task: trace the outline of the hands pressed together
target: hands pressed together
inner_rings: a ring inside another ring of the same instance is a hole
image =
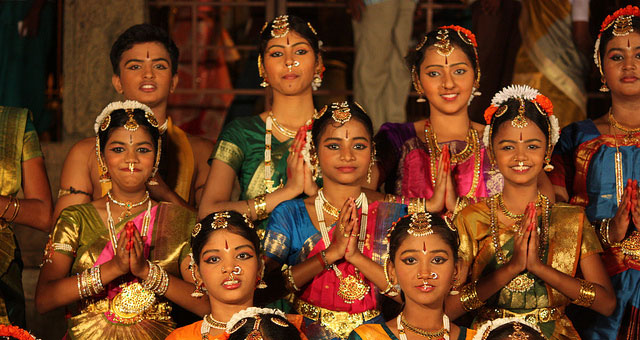
[[[117,244],[117,250],[115,256],[109,261],[114,263],[120,275],[132,274],[138,278],[143,280],[147,278],[149,270],[149,266],[146,258],[144,254],[144,243],[146,240],[146,236],[142,237],[132,221],[128,221],[124,229],[120,234]]]

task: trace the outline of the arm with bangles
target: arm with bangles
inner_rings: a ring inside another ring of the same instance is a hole
[[[198,212],[198,219],[203,218],[213,212],[225,210],[233,210],[247,215],[253,220],[262,220],[268,217],[269,213],[280,203],[298,197],[301,193],[313,194],[316,187],[309,169],[305,163],[301,153],[302,148],[304,144],[303,133],[298,133],[292,146],[292,150],[287,159],[287,183],[282,187],[270,193],[260,195],[255,198],[242,201],[231,201],[233,185],[237,175],[235,171],[229,164],[217,159],[213,160],[208,176]]]
[[[10,196],[0,196],[0,205],[2,212],[0,218],[10,223],[14,222],[32,227],[48,233],[50,231],[52,204],[50,188],[43,157],[36,157],[22,162],[22,187],[24,194],[24,198],[17,198]]]

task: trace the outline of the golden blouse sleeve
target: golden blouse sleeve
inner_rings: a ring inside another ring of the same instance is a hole
[[[37,133],[35,130],[25,132],[23,140],[22,160],[23,162],[37,157],[42,157],[43,155],[41,150]]]
[[[79,245],[79,223],[73,211],[65,210],[62,211],[55,225],[51,235],[51,240],[52,246],[55,251],[69,256],[74,257]]]
[[[603,252],[603,249],[598,238],[594,228],[589,222],[586,216],[584,219],[582,236],[581,251],[580,249],[582,259],[591,255]]]

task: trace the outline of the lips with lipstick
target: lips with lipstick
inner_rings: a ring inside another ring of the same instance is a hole
[[[152,92],[156,90],[157,88],[157,86],[155,84],[151,83],[143,83],[139,88],[141,91],[146,92]]]
[[[236,289],[240,287],[240,281],[233,276],[233,274],[230,274],[229,278],[222,283],[222,286],[227,289],[231,290]]]
[[[432,292],[435,288],[434,286],[429,284],[428,280],[423,280],[423,281],[422,285],[419,285],[415,287],[422,292],[429,293],[427,292]]]
[[[440,95],[444,100],[449,101],[455,101],[459,94],[457,93],[451,93],[449,94],[442,94]]]
[[[532,167],[528,165],[523,164],[525,163],[520,163],[517,165],[512,167],[513,170],[519,172],[524,172],[530,169]]]
[[[343,173],[351,173],[355,171],[356,169],[356,167],[350,166],[343,166],[341,167],[337,167],[338,171],[342,172]]]

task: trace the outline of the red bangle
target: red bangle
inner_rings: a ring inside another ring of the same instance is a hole
[[[317,258],[320,263],[322,268],[323,268],[323,271],[326,267],[326,265],[324,260],[320,252],[315,256]]]

